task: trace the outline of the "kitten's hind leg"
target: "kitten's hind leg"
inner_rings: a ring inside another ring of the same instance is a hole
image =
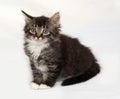
[[[86,81],[98,74],[100,72],[100,68],[98,64],[96,63],[95,63],[91,66],[92,67],[87,70],[87,71],[80,75],[70,78],[66,79],[62,82],[62,86],[72,85],[75,84]]]

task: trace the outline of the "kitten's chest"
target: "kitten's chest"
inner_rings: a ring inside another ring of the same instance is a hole
[[[38,42],[40,41],[29,41],[27,47],[28,52],[29,50],[30,56],[34,59],[38,59],[38,58],[40,55],[42,51],[43,50],[49,46],[49,44],[44,42],[45,41]]]

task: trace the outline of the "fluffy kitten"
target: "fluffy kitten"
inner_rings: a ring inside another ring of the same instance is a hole
[[[62,86],[70,85],[80,83],[78,82],[83,82],[88,80],[100,72],[100,68],[94,56],[88,47],[87,47],[82,44],[75,38],[70,37],[63,34],[60,34],[60,25],[59,20],[60,22],[60,17],[59,13],[55,13],[52,17],[49,18],[44,16],[36,17],[31,16],[26,13],[22,10],[23,16],[24,14],[26,25],[25,23],[24,31],[25,33],[24,38],[25,42],[24,45],[24,49],[26,54],[29,58],[33,76],[33,81],[32,86],[36,89],[44,88],[53,87],[57,80],[59,76],[60,77],[64,78],[64,81],[62,82]]]

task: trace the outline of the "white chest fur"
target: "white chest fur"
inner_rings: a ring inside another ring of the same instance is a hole
[[[48,47],[49,45],[50,44],[46,43],[46,40],[40,40],[42,41],[33,39],[29,40],[28,38],[27,43],[28,41],[28,46],[27,46],[29,51],[30,51],[31,54],[34,59],[37,59],[41,53],[41,52],[43,49]]]

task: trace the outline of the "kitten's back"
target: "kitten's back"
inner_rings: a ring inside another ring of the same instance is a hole
[[[69,37],[70,36],[62,35],[61,34],[62,48],[62,54],[64,58],[65,64],[64,68],[63,69],[62,76],[65,77],[71,77],[70,79],[66,79],[62,84],[63,85],[68,85],[77,83],[85,81],[91,78],[100,72],[100,68],[99,65],[96,60],[90,49],[79,42],[78,39]]]

